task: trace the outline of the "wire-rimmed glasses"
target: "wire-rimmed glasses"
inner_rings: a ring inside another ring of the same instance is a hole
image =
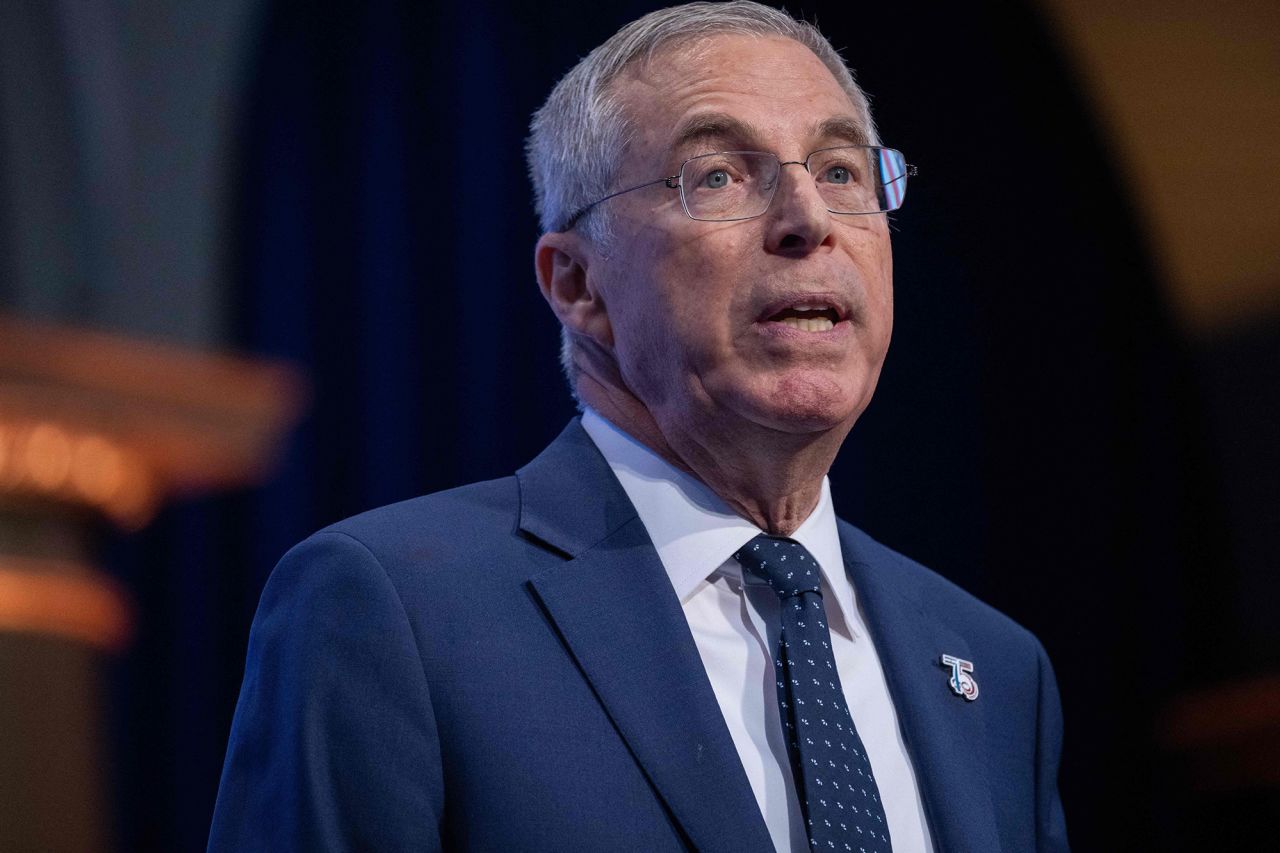
[[[729,151],[700,155],[684,161],[678,174],[618,191],[585,206],[574,213],[560,230],[567,230],[596,205],[620,195],[658,184],[679,190],[683,209],[690,218],[701,221],[733,221],[757,218],[766,212],[776,192],[783,165],[801,165],[812,178],[830,213],[845,215],[862,215],[889,212],[899,209],[904,201],[908,177],[918,174],[916,167],[906,163],[904,155],[895,149],[873,146],[837,146],[815,150],[802,161],[781,161],[773,153],[753,151]]]

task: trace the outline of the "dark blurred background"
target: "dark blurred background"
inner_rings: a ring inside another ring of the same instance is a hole
[[[557,370],[558,329],[532,281],[532,247],[538,233],[521,151],[528,118],[561,74],[619,26],[660,4],[238,0],[34,2],[0,3],[0,313],[0,552],[0,850],[196,850],[204,846],[256,599],[272,566],[290,545],[323,525],[379,504],[510,472],[533,456],[574,412]],[[894,216],[897,328],[878,394],[831,473],[840,513],[1007,612],[1040,636],[1056,666],[1067,721],[1061,792],[1077,850],[1267,849],[1280,796],[1280,296],[1280,10],[1271,2],[1048,0],[905,3],[801,2],[790,9],[818,22],[869,91],[883,138],[920,167],[904,209]],[[149,476],[125,489],[130,464]]]

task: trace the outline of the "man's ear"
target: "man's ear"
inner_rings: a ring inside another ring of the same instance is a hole
[[[586,336],[607,349],[613,348],[613,335],[606,307],[602,295],[588,276],[588,269],[594,255],[586,241],[578,234],[571,232],[550,232],[542,235],[535,247],[535,271],[538,283],[543,295],[562,324],[573,334]]]

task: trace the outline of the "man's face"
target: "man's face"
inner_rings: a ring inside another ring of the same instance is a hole
[[[811,176],[800,166],[784,165],[770,209],[758,219],[733,222],[693,221],[682,212],[678,193],[659,185],[611,200],[615,237],[606,255],[589,270],[605,299],[616,358],[623,378],[666,434],[763,427],[793,434],[850,427],[870,401],[889,342],[892,323],[891,251],[885,214],[842,216],[828,213]],[[863,141],[848,134],[857,121],[848,97],[821,61],[803,45],[787,39],[728,35],[661,53],[618,81],[617,91],[637,132],[626,153],[616,185],[626,186],[677,173],[683,160],[723,149],[773,152],[782,161],[803,160],[814,149]],[[822,309],[833,322],[795,322]]]

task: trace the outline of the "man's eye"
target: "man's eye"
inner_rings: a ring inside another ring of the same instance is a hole
[[[711,189],[721,189],[729,185],[731,179],[728,172],[723,169],[717,169],[708,173],[702,182],[702,186]]]
[[[853,181],[853,176],[851,172],[848,168],[841,166],[834,166],[826,169],[825,179],[827,182],[837,184],[846,184]]]

